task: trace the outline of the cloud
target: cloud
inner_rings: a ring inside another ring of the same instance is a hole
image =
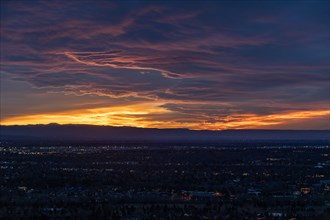
[[[136,119],[140,122],[153,120],[158,125],[170,126],[170,122],[183,123],[182,126],[194,128],[211,123],[210,128],[223,127],[230,123],[245,126],[243,122],[237,123],[243,117],[250,118],[286,114],[290,112],[323,111],[327,108],[329,100],[329,38],[327,9],[322,2],[284,5],[264,2],[256,7],[249,4],[242,6],[227,2],[222,3],[210,2],[210,6],[195,2],[183,8],[182,3],[122,2],[102,2],[95,4],[91,2],[38,1],[34,4],[8,1],[2,4],[1,13],[1,68],[12,82],[25,83],[33,88],[33,93],[42,92],[79,98],[87,103],[102,103],[103,107],[121,105],[126,100],[138,100],[142,102],[163,102],[158,108],[169,111],[165,114],[155,114],[151,112]],[[69,109],[75,107],[68,102],[62,103]],[[22,98],[15,94],[15,99],[18,104]],[[17,104],[22,111],[19,115],[24,114],[24,106]],[[86,108],[97,108],[101,106],[86,105]],[[10,96],[9,91],[4,91],[2,96]],[[11,109],[18,108],[11,104]]]
[[[330,110],[316,111],[306,111],[290,112],[282,114],[274,114],[262,116],[251,114],[234,114],[218,116],[204,115],[196,114],[197,118],[192,118],[195,114],[190,112],[189,115],[179,115],[184,117],[178,117],[177,113],[167,110],[161,107],[161,103],[153,103],[145,103],[141,104],[116,107],[99,108],[78,110],[62,112],[58,112],[55,114],[40,114],[23,116],[2,120],[1,125],[26,124],[35,124],[36,122],[42,124],[47,124],[55,121],[61,124],[88,124],[103,125],[124,126],[163,128],[187,128],[197,130],[203,129],[210,130],[257,128],[284,124],[287,120],[308,119],[324,117],[330,116]]]

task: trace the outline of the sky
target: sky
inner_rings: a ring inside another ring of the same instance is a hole
[[[50,123],[69,124],[83,124],[161,128],[179,128],[215,130],[232,129],[330,129],[330,28],[330,2],[325,0],[295,1],[98,1],[5,1],[1,2],[0,52],[1,70],[1,125],[46,124]]]

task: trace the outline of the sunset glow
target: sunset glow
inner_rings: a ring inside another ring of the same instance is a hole
[[[222,119],[223,122],[218,122],[212,123],[205,121],[192,120],[189,122],[181,122],[175,121],[175,118],[169,121],[153,119],[150,119],[149,113],[156,116],[173,114],[173,112],[152,104],[141,104],[122,107],[88,109],[55,113],[31,115],[10,118],[2,121],[2,125],[16,125],[39,124],[47,124],[55,122],[59,124],[83,124],[100,125],[123,126],[128,126],[148,128],[186,128],[194,130],[216,130],[231,129],[254,128],[263,128],[269,126],[290,123],[290,120],[303,119],[311,119],[321,117],[330,117],[330,110],[316,111],[310,111],[290,112],[283,114],[277,114],[262,116],[253,115],[253,114],[230,115]],[[215,121],[220,120],[215,117]]]

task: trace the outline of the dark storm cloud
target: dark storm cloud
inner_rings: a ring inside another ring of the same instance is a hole
[[[203,3],[194,0],[188,6],[185,2],[147,1],[125,1],[121,2],[95,1],[1,1],[1,69],[9,74],[12,80],[29,83],[34,87],[76,96],[91,95],[98,97],[124,98],[133,97],[149,100],[161,100],[167,103],[163,107],[177,113],[177,118],[198,117],[202,118],[213,117],[235,113],[245,113],[261,115],[289,111],[326,109],[329,98],[329,7],[329,1],[266,1],[262,2],[248,1],[210,1]],[[203,105],[195,104],[202,101]]]

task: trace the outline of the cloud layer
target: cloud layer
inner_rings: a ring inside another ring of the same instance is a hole
[[[197,129],[254,128],[276,125],[283,129],[299,114],[299,120],[307,120],[305,125],[299,122],[297,128],[330,129],[328,124],[310,122],[314,117],[317,122],[320,117],[329,117],[329,23],[329,1],[271,2],[194,2],[188,5],[160,1],[155,3],[140,1],[130,2],[54,1],[50,2],[40,1],[1,1],[1,80],[12,86],[2,86],[1,117],[3,124],[60,122],[65,123],[77,123],[72,117],[94,118],[85,123],[158,127],[185,127]],[[94,117],[95,111],[100,108],[110,112],[115,108],[121,108],[115,120]],[[126,109],[133,105],[136,112],[145,112],[141,115],[127,113]],[[45,120],[41,115],[48,115]],[[46,103],[52,99],[54,103]],[[31,107],[27,102],[34,103]]]

